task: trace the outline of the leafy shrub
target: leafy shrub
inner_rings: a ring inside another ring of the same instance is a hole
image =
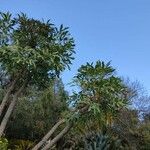
[[[1,138],[0,141],[0,150],[8,150],[8,140],[5,138]]]
[[[18,150],[31,150],[32,146],[33,148],[34,142],[27,140],[12,140],[11,139],[9,147],[10,145],[11,149]]]

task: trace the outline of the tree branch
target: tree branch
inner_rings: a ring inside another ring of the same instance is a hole
[[[36,145],[35,146],[32,150],[37,150],[49,139],[56,130],[61,124],[65,123],[65,119],[63,119],[61,120],[55,124],[49,132],[44,136],[40,142]]]
[[[68,123],[66,127],[54,138],[43,148],[40,150],[48,150],[49,149],[61,139],[71,128],[72,127],[72,123]]]
[[[12,113],[16,103],[19,95],[23,90],[25,87],[27,83],[27,81],[25,81],[21,88],[17,91],[13,97],[13,99],[10,104],[4,117],[1,123],[0,128],[0,138],[2,136],[5,129],[8,121]]]

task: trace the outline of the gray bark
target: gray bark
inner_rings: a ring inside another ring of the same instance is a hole
[[[13,99],[10,104],[4,117],[1,123],[0,128],[0,136],[1,138],[6,127],[8,121],[11,115],[17,101],[19,94],[21,93],[25,86],[25,84],[23,84],[21,88],[14,94]]]
[[[15,86],[17,80],[14,80],[11,85],[8,89],[1,103],[0,108],[0,116],[1,116],[5,106],[11,93]]]
[[[66,127],[54,138],[43,148],[41,149],[43,150],[47,150],[52,148],[65,134],[67,134],[70,129],[71,129],[72,125],[71,123],[68,123]]]
[[[61,120],[55,124],[52,128],[43,138],[40,142],[36,145],[35,146],[32,150],[38,150],[41,146],[47,142],[47,141],[57,129],[61,124],[65,123],[65,120],[63,119]]]
[[[68,131],[72,128],[73,124],[71,121],[62,131],[51,140],[50,140],[48,144],[41,149],[42,150],[47,150],[53,147],[64,135],[68,133]],[[32,150],[39,150],[41,146],[47,142],[51,135],[53,134],[58,127],[55,126],[60,123],[58,122],[47,134]],[[78,110],[79,112],[81,114],[85,114],[83,113],[87,112],[88,108],[88,106],[83,107],[82,109]],[[73,111],[76,112],[77,110]],[[52,129],[56,128],[55,129],[55,130]],[[50,133],[52,132],[52,134]]]

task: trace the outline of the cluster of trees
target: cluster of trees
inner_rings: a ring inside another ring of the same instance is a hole
[[[78,91],[74,92],[70,95],[65,90],[60,75],[66,68],[70,68],[71,62],[74,58],[74,40],[71,36],[67,28],[62,25],[58,28],[48,20],[47,22],[29,18],[23,13],[14,17],[9,13],[0,13],[0,103],[0,149],[25,150],[72,149],[98,150],[135,149],[148,150],[150,147],[150,114],[149,110],[142,107],[142,118],[139,114],[139,111],[131,105],[133,99],[143,100],[138,97],[138,90],[134,87],[128,84],[116,75],[115,69],[111,66],[110,62],[106,63],[102,61],[97,61],[94,63],[88,63],[80,67],[75,77],[73,78],[72,85],[78,87]],[[149,101],[149,97],[145,97],[146,101]]]

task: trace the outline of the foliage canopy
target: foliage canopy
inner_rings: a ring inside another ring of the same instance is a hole
[[[16,17],[14,19],[10,13],[0,13],[0,62],[5,70],[12,76],[16,77],[18,73],[20,73],[27,78],[33,82],[41,82],[45,83],[50,75],[57,75],[67,67],[71,64],[72,56],[74,52],[73,47],[74,49],[74,41],[69,32],[67,28],[62,25],[58,28],[53,24],[51,24],[49,20],[46,22],[27,17],[25,14],[21,13]]]

